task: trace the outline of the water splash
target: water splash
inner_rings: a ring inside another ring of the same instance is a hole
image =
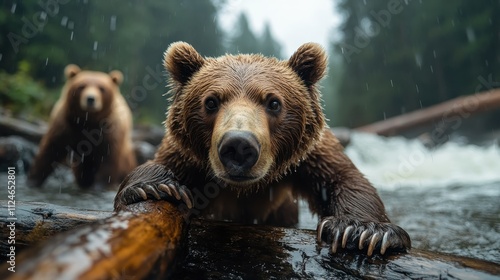
[[[393,189],[403,187],[434,188],[446,187],[453,185],[475,185],[479,186],[494,182],[500,182],[500,149],[496,144],[485,147],[448,142],[436,149],[429,149],[420,141],[416,139],[407,139],[403,137],[394,137],[388,138],[369,134],[353,133],[350,144],[346,149],[346,153],[360,170],[377,188],[386,189]]]

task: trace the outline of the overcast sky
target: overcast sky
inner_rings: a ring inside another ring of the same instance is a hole
[[[333,0],[311,0],[307,1],[289,0],[228,0],[226,5],[219,16],[219,20],[223,29],[229,32],[234,28],[234,25],[241,11],[245,12],[252,28],[254,32],[260,35],[266,22],[270,23],[274,38],[278,40],[283,46],[283,50],[282,54],[287,58],[302,44],[308,42],[318,42],[328,49],[329,40],[334,29],[340,22],[340,18],[338,14],[334,13],[334,7]]]

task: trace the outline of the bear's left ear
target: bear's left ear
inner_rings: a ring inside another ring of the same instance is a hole
[[[121,71],[117,70],[112,70],[114,71],[109,72],[109,75],[114,83],[117,85],[120,85],[122,83],[123,79],[123,75]]]
[[[176,42],[171,44],[164,54],[164,66],[169,73],[173,81],[177,82],[181,85],[185,85],[191,78],[203,65],[205,61],[203,57],[189,44],[184,42]]]
[[[308,88],[309,88],[319,81],[326,73],[327,61],[327,56],[323,48],[319,44],[313,43],[306,43],[299,47],[296,52],[292,55],[288,61],[288,65],[294,70],[303,81]]]

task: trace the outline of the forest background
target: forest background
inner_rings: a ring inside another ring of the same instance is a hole
[[[227,53],[258,53],[283,59],[282,44],[275,39],[270,24],[266,25],[263,32],[256,32],[251,29],[247,16],[242,13],[231,32],[223,31],[217,18],[228,2],[224,0],[169,1],[156,0],[147,2],[132,0],[113,1],[70,0],[25,1],[5,0],[0,5],[0,113],[32,120],[46,120],[64,82],[63,69],[68,63],[75,63],[83,68],[101,71],[121,70],[126,77],[121,91],[133,109],[136,124],[159,124],[164,120],[167,101],[166,75],[161,63],[163,53],[170,43],[179,40],[190,42],[203,56],[218,56]],[[495,0],[473,1],[440,1],[412,0],[364,1],[332,0],[343,19],[337,34],[326,48],[330,55],[329,74],[322,82],[323,103],[330,125],[354,127],[436,104],[458,96],[472,94],[500,86],[500,34],[500,2]],[[481,124],[489,128],[500,128],[499,113],[494,111],[483,118]]]

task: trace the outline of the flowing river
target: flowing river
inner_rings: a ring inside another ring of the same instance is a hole
[[[354,133],[346,152],[356,165],[377,188],[386,206],[387,211],[393,222],[406,229],[412,238],[413,247],[488,260],[500,263],[500,148],[497,142],[484,143],[480,146],[469,144],[462,144],[451,141],[436,148],[427,148],[420,141],[397,137],[388,138],[372,135]],[[85,209],[112,210],[115,191],[80,190],[72,182],[71,174],[65,171],[59,170],[49,180],[43,189],[29,189],[24,185],[25,178],[18,173],[17,180],[16,201],[39,201]],[[300,223],[299,228],[316,229],[317,218],[310,213],[306,204],[301,201]],[[0,199],[7,200],[6,188],[1,188]],[[0,182],[6,182],[5,173],[0,176]]]

